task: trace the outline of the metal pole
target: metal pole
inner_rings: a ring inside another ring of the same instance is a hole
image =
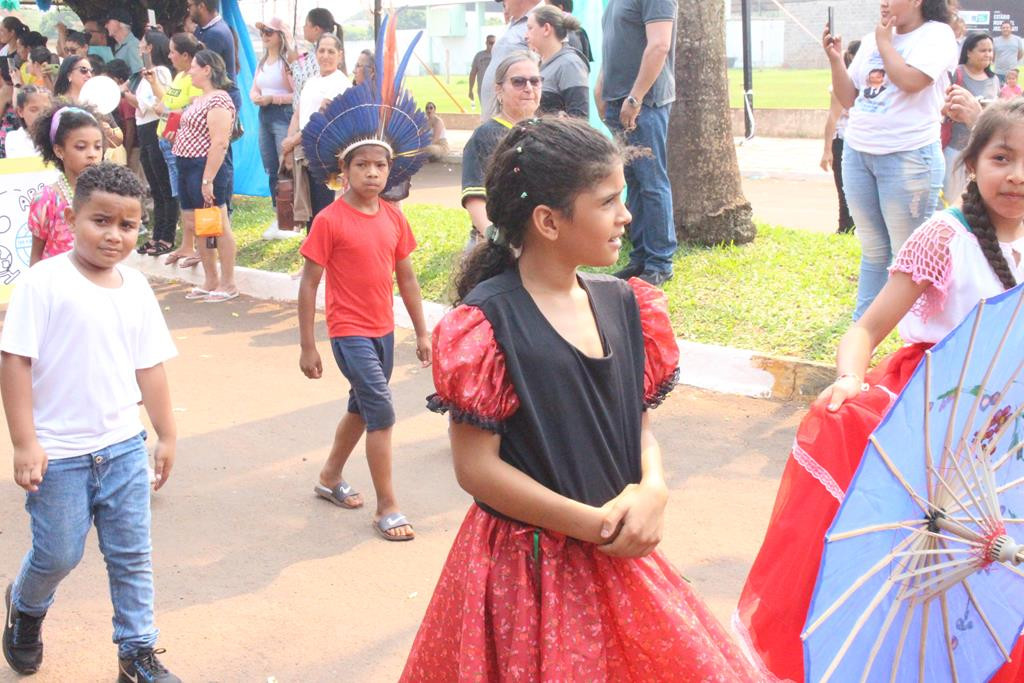
[[[373,19],[374,17],[374,39],[375,41],[380,32],[382,8],[382,0],[374,0]]]
[[[752,57],[751,14],[750,0],[741,0],[742,15],[741,17],[743,52],[744,110],[745,116],[745,136],[748,140],[753,137],[754,128],[753,111]]]

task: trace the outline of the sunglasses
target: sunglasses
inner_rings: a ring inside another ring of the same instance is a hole
[[[516,89],[521,90],[525,88],[528,83],[534,89],[539,88],[543,82],[543,77],[537,76],[528,77],[514,76],[508,79],[512,86]]]
[[[84,67],[77,67],[75,70],[84,75],[86,74],[90,74],[90,75],[94,72],[91,68],[82,66]]]
[[[260,29],[260,33],[264,36],[270,36],[276,33],[277,31],[273,29],[269,28],[262,28],[264,29]]]

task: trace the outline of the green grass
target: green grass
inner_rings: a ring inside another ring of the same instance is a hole
[[[752,244],[705,249],[681,245],[675,259],[675,278],[664,287],[668,297],[674,331],[684,339],[828,362],[833,360],[838,339],[849,324],[855,298],[859,251],[856,238],[848,235],[827,235],[760,224],[758,237]],[[419,245],[412,258],[426,300],[448,301],[453,266],[465,243],[468,221],[464,211],[421,204],[403,205]],[[238,265],[293,273],[301,267],[297,241],[263,241],[259,237],[272,218],[268,199],[238,198],[232,224],[238,241]],[[878,352],[887,353],[899,347],[894,334]]]
[[[755,108],[827,109],[829,105],[828,88],[830,84],[830,74],[828,70],[760,69],[753,72],[753,87]],[[439,83],[429,76],[415,76],[407,78],[407,85],[422,108],[428,100],[435,102],[440,113],[458,113],[458,108]],[[466,112],[476,112],[480,109],[472,109],[468,96],[468,75],[453,75],[450,82],[444,81],[444,76],[439,77]],[[743,78],[741,69],[730,69],[729,74],[730,106],[736,108],[742,107]]]

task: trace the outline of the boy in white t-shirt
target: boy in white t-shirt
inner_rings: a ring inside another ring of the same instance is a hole
[[[12,295],[0,339],[0,390],[14,450],[14,479],[27,493],[26,508],[31,518],[32,544],[17,578],[5,591],[6,618],[2,644],[6,661],[20,674],[35,673],[42,662],[41,625],[60,582],[80,561],[91,524],[95,523],[110,582],[121,681],[180,681],[160,664],[154,652],[157,635],[153,612],[154,595],[151,556],[148,460],[138,403],[145,405],[158,437],[155,451],[156,489],[166,483],[175,457],[176,431],[163,362],[177,354],[153,291],[141,273],[118,265],[134,249],[142,216],[143,189],[134,175],[122,166],[106,163],[89,168],[78,178],[73,203],[65,215],[75,234],[74,250],[37,264],[21,278]]]

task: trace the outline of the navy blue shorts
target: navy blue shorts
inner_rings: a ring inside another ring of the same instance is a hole
[[[205,202],[202,195],[202,181],[208,157],[186,157],[176,156],[176,162],[178,177],[178,196],[180,204],[182,210],[192,210],[205,207]],[[233,170],[229,158],[225,159],[214,178],[213,187],[215,200],[213,205],[222,206],[226,204],[230,196],[231,183],[233,182]]]
[[[331,347],[339,368],[350,384],[348,412],[360,415],[366,424],[367,431],[386,429],[394,425],[396,418],[389,382],[393,370],[394,352],[394,333],[375,338],[352,336],[331,338]]]

